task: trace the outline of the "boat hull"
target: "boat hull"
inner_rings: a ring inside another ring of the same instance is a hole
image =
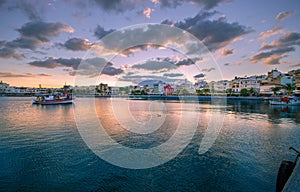
[[[284,105],[287,106],[285,105],[290,106],[300,105],[300,101],[291,101],[287,102],[283,101],[270,101],[270,104],[273,105]]]
[[[73,99],[69,99],[67,100],[52,100],[40,101],[36,101],[34,99],[32,103],[34,104],[47,105],[51,105],[66,104],[70,104],[74,103],[74,100]]]

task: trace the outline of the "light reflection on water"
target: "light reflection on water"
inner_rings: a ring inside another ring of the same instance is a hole
[[[208,191],[275,191],[276,174],[282,159],[294,159],[294,154],[288,151],[289,145],[300,149],[300,107],[292,107],[271,106],[262,102],[231,101],[225,106],[212,105],[208,102],[201,101],[194,110],[199,114],[199,126],[189,146],[174,159],[160,166],[143,170],[132,170],[116,167],[102,160],[91,152],[81,138],[76,128],[73,109],[77,105],[51,106],[45,106],[31,105],[30,98],[0,98],[0,191],[41,191],[45,190],[54,191]],[[95,101],[97,113],[107,132],[118,142],[124,145],[137,148],[148,148],[156,146],[168,140],[172,135],[180,117],[181,103],[169,101],[165,103],[166,107],[166,121],[161,127],[150,134],[144,134],[132,133],[122,127],[114,115],[108,99],[96,98]],[[198,154],[199,145],[208,124],[210,117],[217,113],[226,113],[223,127],[216,141],[210,150],[202,156]],[[148,112],[151,101],[130,101],[130,110],[138,122],[148,121],[154,113],[158,119],[164,115],[159,109],[152,114]],[[92,98],[78,98],[79,101],[85,101]],[[186,111],[192,105],[184,103]],[[82,112],[93,109],[81,108]],[[226,107],[226,112],[219,109]]]

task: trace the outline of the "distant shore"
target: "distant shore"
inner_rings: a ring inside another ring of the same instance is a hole
[[[96,98],[126,98],[136,100],[206,100],[217,99],[238,100],[244,100],[261,101],[265,101],[272,100],[277,98],[279,97],[272,97],[274,96],[269,97],[261,96],[236,96],[216,95],[209,95],[205,96],[189,95],[175,96],[155,95],[105,95],[101,96],[99,95],[95,95],[79,94],[74,96],[81,98],[95,97]],[[35,94],[29,94],[15,93],[13,94],[1,94],[0,96],[5,97],[34,97]]]

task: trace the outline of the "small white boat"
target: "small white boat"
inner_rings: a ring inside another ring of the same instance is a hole
[[[53,95],[41,94],[43,95],[38,95],[34,98],[32,99],[32,103],[35,104],[47,105],[64,104],[70,104],[74,103],[75,98],[70,95],[71,94],[61,95]]]
[[[297,97],[290,97],[286,96],[284,97],[283,97],[279,100],[271,100],[268,102],[272,105],[292,105],[290,106],[300,105],[300,99],[299,101]]]

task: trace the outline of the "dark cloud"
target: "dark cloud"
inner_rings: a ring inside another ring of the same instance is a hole
[[[217,70],[213,67],[209,68],[205,68],[201,70],[204,72],[210,72],[214,70]]]
[[[181,73],[166,73],[162,76],[167,77],[179,77],[184,75]]]
[[[195,74],[194,78],[201,78],[205,77],[205,74],[201,73],[196,75]]]
[[[113,64],[105,59],[100,57],[96,57],[94,58],[90,58],[82,60],[81,64],[78,67],[76,71],[76,74],[82,75],[90,77],[95,77],[101,75],[107,75],[112,76],[121,74],[123,71],[122,69],[113,67]]]
[[[29,62],[28,64],[32,66],[38,67],[49,68],[66,67],[70,67],[74,69],[78,69],[77,68],[82,60],[79,58],[73,58],[69,59],[61,58],[56,58],[50,57],[45,60],[41,61],[37,61]]]
[[[6,47],[2,48],[0,50],[0,58],[8,59],[12,58],[19,59],[25,58],[25,56],[24,55],[20,53],[16,50],[12,48]]]
[[[276,20],[279,21],[281,21],[287,18],[288,17],[289,17],[295,14],[294,10],[293,12],[289,12],[287,11],[285,12],[281,12],[276,16]]]
[[[133,46],[127,49],[121,51],[121,54],[129,56],[127,55],[131,55],[135,53],[136,52],[141,51],[145,51],[149,49],[150,48],[154,48],[158,49],[163,48],[165,49],[166,47],[164,46],[152,44],[148,43],[150,44],[145,44],[141,45]]]
[[[90,40],[84,39],[76,38],[72,38],[68,40],[62,45],[66,48],[70,50],[77,51],[85,51],[91,48],[92,44],[88,41]]]
[[[15,78],[24,77],[28,78],[37,77],[48,77],[53,75],[43,73],[41,74],[36,74],[28,73],[22,74],[18,74],[10,72],[0,72],[0,77],[5,78]]]
[[[223,48],[221,52],[222,56],[226,56],[234,53],[234,49],[229,49]]]
[[[0,0],[0,7],[2,7],[6,2],[6,0]]]
[[[225,63],[224,66],[229,66],[231,64],[229,63]]]
[[[287,56],[287,53],[294,51],[295,51],[295,48],[291,47],[287,47],[285,48],[281,48],[273,50],[266,52],[262,52],[258,53],[250,58],[249,60],[254,64],[261,61],[266,65],[273,65],[280,64],[280,59],[281,59]]]
[[[101,74],[112,76],[118,75],[124,72],[123,71],[122,69],[113,67],[111,63],[108,63],[103,69],[101,72]]]
[[[177,66],[172,63],[165,60],[148,60],[141,64],[139,64],[133,65],[132,68],[136,69],[140,69],[156,71],[160,71],[166,69],[171,70],[177,68],[175,67]]]
[[[196,36],[199,40],[203,41],[206,46],[211,50],[215,50],[225,46],[243,36],[253,31],[253,30],[242,25],[236,22],[232,23],[228,23],[224,18],[222,18],[215,20],[210,20],[207,18],[214,14],[217,12],[203,12],[198,14],[194,17],[185,19],[186,20],[182,22],[172,23],[177,27],[187,31]],[[170,24],[173,22],[167,21],[163,21],[162,24]]]
[[[145,4],[146,0],[108,0],[110,1],[102,0],[94,0],[99,7],[106,11],[110,11],[123,12],[134,9],[136,7],[140,6],[140,4]],[[184,4],[185,3],[189,3],[197,6],[202,7],[205,9],[211,9],[217,6],[221,3],[224,2],[228,2],[228,0],[158,0],[160,1],[156,1],[156,5],[158,5],[162,8],[175,8]]]
[[[195,62],[193,60],[189,59],[182,59],[184,60],[180,60],[176,62],[175,63],[176,66],[187,66],[195,64]]]
[[[38,47],[46,43],[42,41],[40,41],[40,40],[33,37],[21,37],[19,38],[18,38],[12,41],[8,42],[7,42],[6,46],[8,47],[15,48],[19,48],[35,50]]]
[[[57,22],[48,23],[46,22],[39,21],[35,21],[33,22],[29,22],[22,26],[18,31],[22,36],[27,37],[32,37],[37,39],[43,42],[48,42],[50,41],[49,38],[57,36],[63,31],[71,33],[75,31],[74,30],[71,26]]]
[[[288,32],[283,35],[283,36],[278,39],[274,41],[269,44],[262,43],[261,48],[263,50],[267,49],[280,48],[292,46],[296,45],[300,45],[300,33],[296,32]]]
[[[95,30],[94,33],[95,36],[99,39],[100,39],[105,36],[109,34],[110,33],[114,32],[115,31],[114,29],[106,30],[102,27],[103,26],[98,25]],[[106,1],[109,2],[111,1]]]
[[[17,4],[17,8],[19,8],[30,20],[35,21],[40,21],[41,19],[41,18],[33,3],[29,1],[28,2],[26,1],[18,1]]]

